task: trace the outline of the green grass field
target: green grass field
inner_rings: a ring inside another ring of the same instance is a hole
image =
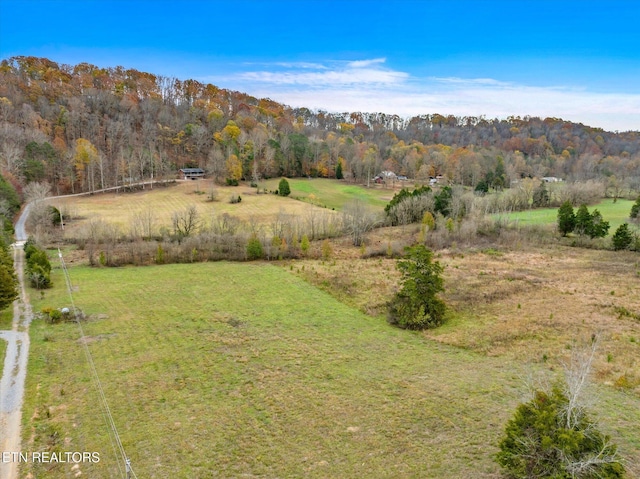
[[[447,477],[494,478],[498,470],[492,459],[505,424],[526,391],[525,378],[540,371],[540,365],[529,365],[437,343],[422,335],[389,327],[383,318],[367,316],[339,302],[282,268],[265,264],[204,263],[137,268],[99,269],[71,268],[75,302],[90,318],[83,328],[123,443],[138,477],[310,477],[440,478]],[[88,372],[76,324],[48,325],[37,319],[31,326],[31,347],[24,417],[23,450],[99,451],[101,463],[80,465],[84,477],[111,478],[118,472],[97,396]],[[625,453],[640,450],[640,410],[636,397],[603,387],[601,394],[607,430]],[[34,302],[34,310],[70,305],[59,268],[52,274],[55,288]],[[45,470],[36,464],[27,464],[20,473],[56,479],[70,476],[70,465],[58,465]]]
[[[6,341],[4,339],[0,338],[0,373],[3,371],[5,358],[6,353],[7,345]]]
[[[11,329],[13,321],[13,308],[10,304],[7,308],[0,312],[0,330],[4,330]]]
[[[290,185],[291,191],[290,197],[295,198],[331,209],[342,210],[345,204],[353,200],[360,200],[381,211],[390,200],[396,192],[391,189],[384,189],[377,185],[367,188],[360,185],[355,185],[336,180],[316,178],[310,179],[287,179]],[[268,190],[277,190],[280,179],[272,179],[263,183]]]
[[[594,209],[598,209],[602,215],[604,219],[610,223],[610,236],[621,224],[629,221],[629,214],[634,201],[623,199],[619,199],[615,202],[611,199],[606,199],[595,205],[588,208],[591,213]],[[543,208],[511,213],[506,215],[499,215],[511,221],[516,221],[523,225],[555,225],[557,222],[557,216],[558,208]]]

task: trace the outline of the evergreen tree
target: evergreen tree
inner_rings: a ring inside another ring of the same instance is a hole
[[[633,233],[629,230],[629,226],[626,222],[617,229],[613,236],[612,241],[613,246],[614,250],[621,250],[628,249],[631,245],[633,241]]]
[[[278,192],[279,196],[288,196],[290,193],[290,186],[288,182],[285,178],[282,178],[279,183]]]
[[[443,216],[448,217],[450,213],[450,204],[453,194],[452,187],[446,186],[441,189],[440,194],[434,195],[435,202],[434,209],[436,213],[441,213]]]
[[[611,479],[624,477],[624,468],[617,457],[616,446],[610,443],[609,438],[598,431],[595,424],[581,411],[571,424],[567,424],[565,416],[570,406],[568,396],[558,387],[554,387],[551,392],[537,391],[533,400],[518,407],[514,416],[507,424],[504,437],[499,445],[500,451],[497,455],[497,462],[509,472],[509,477],[526,479],[533,478],[546,478],[569,479],[573,478],[594,479]]]
[[[13,303],[14,300],[18,298],[18,292],[17,288],[18,282],[13,265],[13,261],[7,247],[1,244],[0,249],[0,310],[4,309]]]
[[[397,267],[402,275],[402,288],[388,304],[388,319],[389,323],[404,329],[420,330],[437,327],[444,322],[446,306],[444,302],[437,297],[438,293],[444,291],[444,281],[442,277],[443,268],[437,261],[433,262],[433,253],[423,245],[405,248],[406,258],[398,262]]]
[[[533,195],[532,202],[532,206],[536,208],[549,206],[550,200],[550,196],[548,191],[546,188],[546,184],[543,180],[540,185],[534,190]]]
[[[507,182],[506,179],[506,173],[503,156],[498,156],[497,161],[496,167],[493,176],[492,181],[492,185],[496,190],[500,190],[505,187]]]
[[[581,235],[585,235],[589,234],[592,224],[592,218],[590,214],[586,205],[582,204],[578,209],[575,215],[575,224],[574,231]]]
[[[51,281],[50,277],[51,265],[46,252],[38,247],[31,236],[24,245],[26,264],[26,274],[30,281],[31,285],[37,289],[43,289],[51,287]]]
[[[592,238],[598,238],[607,236],[610,226],[609,222],[604,220],[600,212],[596,208],[591,215],[591,221],[589,235]]]
[[[637,219],[640,215],[640,196],[639,196],[632,207],[630,213],[630,218],[633,219]]]
[[[573,207],[570,201],[565,201],[559,208],[557,217],[558,223],[558,228],[562,235],[565,236],[570,232],[574,231],[576,224],[576,217],[574,213]]]
[[[264,252],[262,244],[258,238],[253,234],[249,240],[248,240],[246,248],[247,259],[252,260],[260,259],[264,257]]]
[[[306,234],[302,236],[300,247],[302,252],[305,257],[308,253],[310,248],[310,242],[308,237]]]
[[[338,161],[335,171],[335,178],[339,180],[344,178],[342,166],[342,162],[340,161]]]

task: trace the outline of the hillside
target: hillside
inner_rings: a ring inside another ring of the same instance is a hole
[[[605,179],[617,188],[640,191],[640,132],[613,133],[556,118],[512,117],[505,119],[448,116],[430,112],[411,118],[375,113],[351,112],[339,114],[302,108],[294,109],[265,98],[260,99],[193,80],[180,80],[121,67],[103,68],[91,64],[61,65],[45,58],[15,57],[0,62],[0,156],[3,173],[17,182],[48,181],[56,194],[93,190],[144,179],[174,178],[179,167],[201,167],[212,177],[257,181],[280,176],[334,177],[339,163],[346,179],[361,183],[384,169],[422,181],[440,175],[454,183],[475,187],[499,169],[505,171],[498,186],[508,186],[522,178],[552,176],[572,180]]]

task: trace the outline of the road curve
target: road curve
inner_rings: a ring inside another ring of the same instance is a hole
[[[24,277],[24,242],[27,238],[24,226],[30,209],[29,203],[23,211],[15,227],[17,240],[13,245],[14,259],[14,265],[19,281],[19,297],[13,304],[14,309],[12,327],[11,331],[0,331],[0,340],[4,340],[8,343],[4,362],[4,366],[0,380],[0,453],[21,453],[21,427],[22,407],[30,341],[28,330],[33,316],[26,292]],[[0,460],[0,479],[18,479],[18,462]]]

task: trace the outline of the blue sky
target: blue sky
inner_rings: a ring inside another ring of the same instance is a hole
[[[88,62],[104,67],[117,65],[183,79],[191,78],[297,106],[334,111],[379,111],[407,116],[434,113],[505,118],[510,115],[554,116],[612,130],[640,130],[640,1],[564,1],[560,0],[464,1],[291,0],[287,1],[146,1],[126,0],[108,1],[0,0],[0,59],[18,55],[43,56],[60,63]]]

